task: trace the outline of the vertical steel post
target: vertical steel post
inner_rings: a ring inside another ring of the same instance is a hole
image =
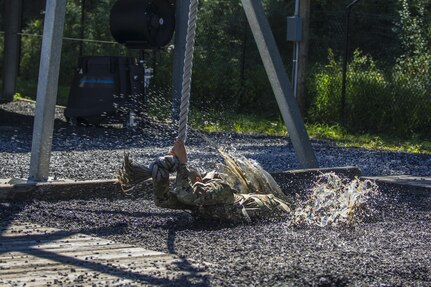
[[[86,0],[81,0],[81,10],[80,29],[80,38],[83,39],[84,39],[85,35],[85,18],[86,4]],[[79,45],[79,53],[80,57],[82,57],[84,53],[84,41],[80,41]]]
[[[66,0],[46,0],[46,6],[42,45],[38,83],[35,116],[32,145],[29,180],[40,181],[47,181],[49,173],[49,164],[52,145],[53,130],[54,126],[55,107],[58,88],[58,82],[61,56],[62,42],[66,5]]]
[[[346,13],[345,18],[345,44],[343,64],[342,77],[341,97],[340,108],[340,119],[342,124],[344,125],[345,123],[345,105],[346,93],[347,71],[348,52],[349,48],[349,34],[350,26],[349,28],[350,19],[350,15],[351,9],[349,8]]]
[[[176,0],[176,24],[174,44],[175,46],[174,52],[173,71],[172,110],[171,116],[173,121],[177,121],[179,120],[183,75],[185,55],[186,43],[187,28],[190,0]]]
[[[298,78],[299,58],[299,48],[300,44],[298,40],[294,42],[293,55],[293,62],[292,73],[293,91],[293,95],[296,99],[297,95],[297,86]],[[295,11],[294,16],[299,16],[299,0],[295,0]]]
[[[307,96],[306,85],[307,70],[309,50],[309,41],[310,9],[311,4],[310,3],[311,0],[302,0],[299,9],[299,15],[302,20],[302,39],[299,45],[299,57],[298,59],[299,63],[298,68],[296,96],[300,111],[304,116],[307,112],[306,101]]]
[[[313,150],[297,104],[292,92],[291,85],[286,72],[273,35],[264,11],[261,0],[241,0],[243,7],[252,31],[270,82],[283,118],[293,145],[300,163],[303,168],[315,168],[319,166]]]
[[[3,57],[4,61],[3,66],[3,85],[2,94],[0,98],[0,101],[5,102],[13,101],[13,96],[16,92],[16,80],[18,73],[20,45],[20,38],[19,34],[21,26],[21,22],[22,0],[5,0],[5,36],[4,53]]]
[[[342,124],[346,124],[345,121],[345,110],[346,94],[347,72],[347,65],[349,53],[349,43],[350,21],[350,17],[353,6],[358,2],[361,0],[355,0],[346,6],[345,25],[345,47],[343,64],[342,79],[341,101],[340,106],[340,119],[342,123]]]

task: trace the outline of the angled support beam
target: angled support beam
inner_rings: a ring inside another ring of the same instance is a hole
[[[46,6],[40,65],[38,82],[35,117],[32,144],[29,180],[38,181],[47,181],[49,173],[49,166],[52,144],[56,100],[58,88],[58,82],[61,56],[62,42],[66,5],[66,0],[46,0]]]
[[[258,48],[267,74],[270,82],[291,140],[302,168],[318,168],[318,163],[313,150],[296,101],[293,95],[292,88],[290,83],[273,35],[268,21],[265,15],[261,0],[241,0],[242,4]]]

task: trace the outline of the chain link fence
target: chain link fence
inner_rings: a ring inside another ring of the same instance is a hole
[[[354,132],[381,133],[404,136],[418,135],[431,139],[431,85],[430,78],[431,54],[428,50],[431,45],[431,2],[423,0],[402,0],[376,1],[362,0],[352,7],[349,22],[350,30],[347,49],[345,36],[347,24],[346,9],[338,1],[311,2],[310,42],[307,84],[307,121],[329,124],[339,124]],[[201,107],[214,107],[219,110],[221,106],[236,112],[261,113],[272,117],[277,114],[278,110],[250,31],[237,1],[227,0],[223,4],[233,8],[221,14],[219,6],[210,2],[201,3],[198,30],[193,80],[192,102]],[[86,14],[85,40],[81,36],[79,1],[68,1],[68,7],[62,56],[59,97],[59,104],[66,104],[72,76],[82,49],[84,55],[135,56],[139,55],[113,42],[109,32],[107,12],[114,0],[108,0],[103,8],[99,5],[87,6]],[[41,43],[42,19],[42,15],[23,22],[18,90],[24,96],[35,96]],[[172,47],[167,47],[158,57],[148,54],[149,66],[154,67],[155,76],[149,91],[153,96],[148,98],[154,107],[167,106],[161,114],[169,116],[168,102],[171,98]],[[269,18],[288,72],[291,71],[292,44],[285,40],[285,17],[292,14],[292,3],[288,5],[267,1]],[[345,72],[345,92],[343,96],[343,63],[347,58],[347,68]],[[423,12],[416,4],[422,2]],[[0,33],[0,45],[4,35]],[[98,23],[97,27],[89,24]]]
[[[342,9],[332,11],[315,9],[312,13],[310,45],[310,64],[308,89],[309,95],[309,120],[314,121],[341,125],[355,132],[382,133],[403,136],[419,135],[429,139],[431,135],[431,104],[430,61],[429,52],[423,47],[429,47],[431,35],[428,31],[431,21],[429,14],[420,12],[417,8],[404,1],[393,1],[393,6],[375,1],[360,1],[349,11]],[[345,80],[345,91],[343,94],[343,76]],[[403,2],[408,4],[403,7]],[[342,66],[346,63],[346,69]]]

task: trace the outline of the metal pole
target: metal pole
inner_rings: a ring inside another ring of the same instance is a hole
[[[81,13],[80,32],[80,38],[83,39],[84,39],[85,33],[85,28],[84,30],[85,24],[85,12],[86,0],[82,0],[81,3]],[[80,41],[79,52],[80,57],[82,57],[84,53],[84,41]]]
[[[349,39],[350,21],[350,17],[352,9],[355,4],[361,0],[356,0],[347,5],[346,8],[345,31],[345,47],[343,64],[342,79],[341,103],[340,112],[340,119],[343,125],[344,123],[345,125],[345,109],[346,93],[347,71],[347,64],[349,52]]]
[[[292,74],[293,90],[293,94],[296,99],[297,96],[297,91],[298,77],[299,57],[299,48],[300,44],[299,41],[295,41],[293,52],[293,64]],[[299,0],[295,0],[295,11],[294,16],[299,16]]]
[[[176,0],[176,24],[174,44],[175,46],[174,52],[173,69],[173,76],[172,107],[172,112],[171,117],[173,121],[179,121],[180,107],[184,65],[186,44],[187,27],[189,10],[190,0]]]
[[[342,79],[341,103],[340,111],[341,112],[340,117],[342,124],[345,124],[345,105],[346,91],[347,69],[348,53],[349,33],[349,26],[350,10],[349,8],[346,14],[346,20],[345,27],[346,25],[345,38],[345,47],[343,64]]]
[[[66,0],[46,0],[46,6],[43,36],[37,93],[36,106],[34,125],[30,166],[29,180],[38,181],[47,181],[49,173],[49,165],[52,143],[56,99],[58,88],[58,82],[61,54],[66,4]]]
[[[302,20],[302,38],[299,44],[298,66],[297,79],[297,87],[296,96],[299,107],[302,114],[305,115],[307,114],[307,107],[306,103],[307,93],[306,87],[307,69],[309,54],[309,37],[310,12],[311,0],[301,0],[301,4],[299,8],[299,16]]]
[[[5,0],[5,36],[4,53],[3,57],[4,61],[3,66],[3,90],[0,99],[1,102],[8,102],[13,100],[13,97],[16,92],[16,80],[18,73],[19,64],[20,40],[19,31],[20,33],[21,23],[22,0]]]
[[[271,85],[290,137],[300,163],[303,168],[315,168],[319,166],[313,150],[296,101],[293,95],[292,89],[273,35],[264,11],[261,0],[241,0],[246,15],[252,31]]]

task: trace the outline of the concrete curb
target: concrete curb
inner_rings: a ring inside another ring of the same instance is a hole
[[[125,197],[120,190],[119,186],[115,184],[115,180],[103,180],[81,181],[73,181],[69,180],[59,181],[54,181],[34,183],[30,182],[18,182],[8,179],[10,180],[0,180],[0,200],[26,201],[27,200],[58,200],[81,199],[85,199],[101,197],[116,198]]]
[[[406,175],[399,175],[397,176],[383,176],[363,177],[363,179],[368,179],[376,182],[380,189],[380,191],[394,194],[403,195],[414,195],[416,198],[416,200],[421,200],[430,196],[431,196],[431,177],[417,177]]]
[[[63,180],[43,182],[31,182],[23,180],[11,179],[0,180],[0,201],[20,201],[43,200],[51,201],[62,200],[101,198],[119,199],[128,197],[121,190],[115,180],[99,180],[83,181]],[[315,177],[322,173],[333,172],[346,177],[352,178],[360,176],[360,169],[356,167],[339,167],[335,168],[310,169],[300,170],[293,170],[284,172],[272,173],[274,178],[287,193],[293,193],[310,188]],[[150,180],[143,183],[140,187],[140,189],[152,188],[152,181]],[[171,181],[175,180],[175,177],[171,177]]]
[[[340,176],[352,179],[361,175],[361,171],[358,167],[352,166],[345,167],[323,168],[316,169],[312,169],[294,170],[283,172],[275,173],[271,173],[271,174],[286,194],[294,194],[299,191],[303,191],[311,188],[314,181],[316,177],[322,174],[327,173],[333,172]]]
[[[367,179],[375,181],[378,183],[381,183],[389,185],[403,186],[407,186],[420,188],[425,189],[429,191],[431,191],[431,177],[418,177],[406,175],[400,175],[396,176],[382,176],[364,177],[364,179]]]

